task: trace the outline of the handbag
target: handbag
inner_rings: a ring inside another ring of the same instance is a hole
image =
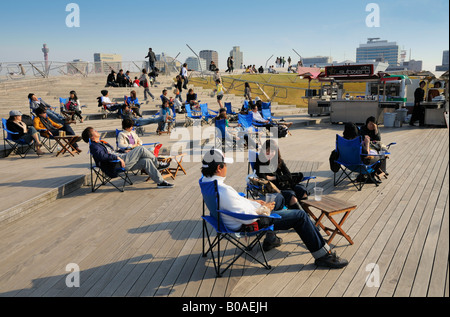
[[[281,192],[276,185],[275,185],[271,182],[265,179],[257,178],[253,177],[249,177],[248,179],[253,185],[261,187],[262,194],[277,193],[281,193]]]

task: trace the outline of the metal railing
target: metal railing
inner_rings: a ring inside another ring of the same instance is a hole
[[[117,73],[121,69],[128,71],[133,74],[140,74],[144,68],[148,69],[148,61],[109,61],[97,62],[75,61],[67,62],[47,61],[26,61],[24,62],[0,62],[0,81],[4,81],[39,78],[48,78],[60,76],[76,76],[87,77],[97,75],[105,75],[109,73],[113,70]],[[159,69],[161,74],[168,75],[178,73],[180,69],[177,65],[178,62],[174,59],[168,62],[165,57],[161,60],[156,62],[155,66]]]

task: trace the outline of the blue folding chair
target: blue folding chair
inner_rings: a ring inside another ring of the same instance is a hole
[[[264,228],[260,228],[256,231],[251,232],[235,231],[229,230],[225,225],[222,218],[223,215],[245,221],[255,220],[262,218],[269,218],[273,220],[282,218],[278,215],[273,213],[271,216],[259,216],[235,213],[220,209],[220,199],[217,181],[205,182],[201,178],[199,182],[203,199],[203,205],[202,220],[203,224],[202,241],[202,254],[205,258],[210,252],[217,277],[221,277],[227,269],[228,269],[243,255],[247,255],[268,270],[272,269],[268,262],[261,244],[261,240],[268,231],[273,231],[274,227],[273,225]],[[222,250],[223,246],[221,243],[224,239],[237,247],[238,251],[234,253],[232,257],[225,262],[224,254],[227,250]],[[249,252],[258,245],[263,258],[262,261]],[[240,240],[241,237],[246,237],[251,239],[246,246]],[[209,212],[209,215],[206,214],[206,208]],[[211,233],[208,224],[212,227]],[[220,268],[225,265],[228,265],[223,269]],[[216,233],[215,238],[214,236],[214,230]],[[207,250],[205,247],[207,242]]]
[[[205,123],[210,124],[214,121],[212,119],[217,117],[219,112],[211,110],[208,108],[208,104],[204,103],[205,104],[200,104],[202,119]],[[212,114],[210,113],[211,111],[212,113]]]
[[[249,180],[248,182],[247,180],[247,198],[252,197],[253,199],[257,199],[263,194],[264,190],[263,186],[253,183]],[[258,158],[258,153],[254,151],[250,150],[248,152],[248,175],[252,175],[255,171],[255,164]],[[301,183],[306,182],[306,188],[308,188],[309,184],[309,183],[312,179],[316,179],[316,176],[305,176],[301,181]]]
[[[3,133],[4,147],[5,157],[8,157],[10,153],[14,153],[18,155],[22,158],[25,158],[29,151],[34,148],[34,139],[27,143],[23,138],[14,139],[13,135],[18,135],[18,133],[8,130],[7,125],[7,120],[4,118],[2,118],[2,125]],[[6,144],[8,144],[11,148],[11,152],[7,153]]]
[[[239,133],[239,138],[244,138],[248,141],[253,140],[256,146],[257,149],[261,143],[261,132],[262,132],[259,126],[255,125],[253,121],[253,117],[252,113],[250,113],[246,115],[242,114],[238,114],[238,124],[241,126],[244,131]]]
[[[129,178],[128,171],[120,166],[120,161],[118,160],[113,161],[109,162],[117,165],[117,166],[112,174],[105,172],[102,168],[102,162],[98,161],[90,154],[90,160],[91,182],[91,188],[92,192],[96,191],[102,186],[108,184],[108,183],[121,192],[125,192],[124,191],[126,184],[133,185],[131,179]],[[114,184],[112,180],[119,177],[123,182],[122,186],[120,187]],[[89,140],[89,146],[91,146],[91,140]]]
[[[202,115],[200,114],[197,115],[197,114],[194,115],[192,110],[190,104],[186,104],[185,107],[186,112],[185,127],[193,126],[195,120],[202,120]]]
[[[363,158],[368,155],[362,154],[362,138],[360,137],[350,140],[346,139],[337,134],[336,139],[336,150],[338,154],[338,158],[334,161],[341,167],[338,171],[334,173],[334,186],[338,185],[348,178],[349,181],[356,187],[359,192],[362,188],[369,180],[377,186],[379,186],[378,182],[374,179],[373,174],[376,168],[380,164],[380,160],[378,160],[374,163],[368,165],[363,162]],[[352,177],[352,173],[357,173],[359,177]],[[340,170],[341,174],[337,177]],[[381,160],[381,156],[377,155]],[[387,155],[391,153],[386,153]]]

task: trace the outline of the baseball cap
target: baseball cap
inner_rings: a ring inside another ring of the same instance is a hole
[[[230,164],[234,163],[234,162],[233,158],[229,158],[225,157],[225,156],[221,150],[213,148],[205,154],[202,163],[202,167],[204,168],[208,168],[213,162],[218,163],[223,163]]]
[[[21,112],[16,110],[12,110],[12,112],[11,110],[9,114],[10,116],[11,117],[18,116],[22,116],[22,113]]]

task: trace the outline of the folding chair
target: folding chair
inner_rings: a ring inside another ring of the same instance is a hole
[[[215,118],[218,116],[218,112],[208,109],[208,104],[204,103],[205,104],[200,104],[202,119],[206,124],[212,124],[213,120],[211,120]],[[212,112],[213,114],[209,113]]]
[[[238,113],[234,112],[232,108],[232,104],[231,102],[227,102],[223,105],[225,105],[226,111],[227,116],[230,122],[233,121],[237,121],[237,119]]]
[[[247,198],[252,197],[253,199],[257,199],[263,194],[264,188],[260,185],[255,184],[248,180],[247,183]],[[255,152],[256,151],[249,150],[248,153],[248,175],[255,175],[256,173],[255,168],[255,164],[257,160],[259,153]],[[301,183],[306,182],[306,188],[308,188],[309,184],[309,183],[312,179],[316,179],[316,176],[307,176],[302,179]]]
[[[347,178],[356,187],[359,192],[362,188],[370,179],[376,186],[379,186],[378,182],[374,179],[372,175],[376,167],[381,162],[379,160],[372,164],[368,165],[364,164],[363,157],[366,155],[362,153],[362,138],[358,137],[352,140],[348,140],[338,135],[336,137],[336,150],[339,156],[335,162],[340,165],[340,170],[338,171],[334,173],[334,186],[336,186],[343,182]],[[358,177],[352,177],[352,173],[359,173]],[[339,171],[342,171],[340,175],[336,177]],[[378,154],[373,156],[379,156]],[[386,153],[387,155],[391,153]],[[365,176],[363,180],[363,176]]]
[[[117,167],[113,174],[106,174],[102,168],[101,163],[94,159],[91,153],[90,155],[90,160],[91,182],[91,188],[92,192],[97,191],[100,187],[109,183],[114,187],[121,192],[125,192],[124,191],[126,184],[133,185],[131,179],[129,178],[128,171],[120,166],[120,161],[113,161],[109,163],[116,163]],[[119,177],[124,182],[120,188],[112,182],[112,180]],[[91,141],[89,141],[89,146],[91,145]]]
[[[210,252],[217,277],[221,277],[227,269],[231,267],[243,254],[247,255],[268,270],[272,269],[268,262],[261,244],[261,240],[268,231],[273,231],[274,227],[273,225],[263,228],[259,228],[259,231],[249,232],[233,231],[228,229],[223,222],[222,215],[224,215],[238,219],[247,221],[260,218],[280,219],[281,217],[275,213],[270,216],[260,216],[241,214],[225,211],[220,209],[220,199],[217,181],[207,182],[203,182],[201,178],[199,182],[203,199],[203,207],[202,220],[203,224],[202,247],[202,254],[205,258]],[[226,261],[224,255],[227,250],[223,250],[223,243],[221,243],[224,239],[232,244],[238,249],[231,258]],[[249,252],[253,250],[253,248],[258,245],[263,258],[263,262],[254,255]],[[241,237],[251,238],[247,245],[243,244],[240,240]],[[211,233],[208,227],[208,223],[212,228]],[[206,215],[206,209],[209,209],[209,215]],[[208,247],[205,252],[206,242]],[[224,269],[220,268],[227,265]],[[214,238],[214,230],[216,234]]]
[[[200,123],[202,119],[202,115],[193,115],[193,113],[191,109],[190,104],[186,104],[185,107],[186,112],[185,127],[193,126],[196,119]]]
[[[261,140],[260,135],[261,134],[260,127],[254,125],[253,122],[253,115],[250,113],[246,115],[240,114],[238,114],[238,124],[242,127],[244,131],[240,132],[240,136],[239,137],[245,138],[246,135],[248,137],[248,141],[250,141],[250,139],[254,140],[256,145],[256,149],[261,144]],[[250,136],[252,136],[255,138],[250,138]]]
[[[74,111],[71,111],[67,109],[66,105],[68,102],[68,98],[59,98],[60,106],[60,112],[64,117],[67,121],[72,121],[72,118],[75,113]]]
[[[34,139],[30,142],[26,142],[25,140],[21,138],[16,140],[13,139],[13,135],[17,135],[19,133],[12,132],[7,129],[7,120],[3,118],[2,117],[2,121],[3,135],[4,145],[5,157],[8,157],[10,153],[14,153],[18,155],[22,158],[25,158],[28,153],[30,149],[34,149]],[[6,143],[10,146],[12,151],[11,152],[7,154],[6,147]]]

